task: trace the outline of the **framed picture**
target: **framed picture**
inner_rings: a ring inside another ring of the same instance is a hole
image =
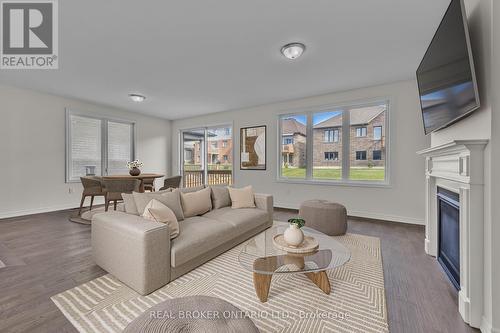
[[[240,170],[266,170],[266,157],[267,153],[266,148],[266,125],[261,126],[240,128]]]

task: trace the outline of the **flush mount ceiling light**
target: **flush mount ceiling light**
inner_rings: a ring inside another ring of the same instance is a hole
[[[304,53],[305,49],[305,45],[301,43],[291,43],[284,45],[281,49],[281,53],[287,58],[291,60],[297,59],[299,57]]]
[[[128,95],[131,100],[138,103],[141,102],[142,102],[147,98],[144,96],[139,94],[133,93],[132,93]]]

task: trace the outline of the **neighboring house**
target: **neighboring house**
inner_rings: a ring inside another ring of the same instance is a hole
[[[208,138],[208,153],[207,151],[208,164],[227,165],[232,165],[232,137],[231,132],[227,133],[226,128],[221,128],[209,133]],[[191,137],[192,141],[184,139],[184,159],[187,164],[202,165],[202,149],[201,149],[204,136],[196,132],[187,132],[183,135]]]
[[[303,168],[306,167],[306,126],[293,118],[289,118],[282,121],[282,153],[283,159],[282,159],[284,166]]]
[[[380,166],[385,166],[385,106],[351,109],[350,116],[350,165],[355,167]],[[342,163],[342,117],[340,113],[313,126],[313,167],[340,167]],[[305,125],[292,118],[284,120],[282,124],[283,163],[295,167],[305,167],[305,153],[306,129]],[[304,156],[297,161],[297,156]]]

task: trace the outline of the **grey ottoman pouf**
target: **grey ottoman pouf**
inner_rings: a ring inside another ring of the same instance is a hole
[[[230,303],[218,298],[206,296],[189,296],[185,297],[172,299],[162,302],[151,308],[134,320],[125,328],[124,333],[174,333],[205,332],[236,333],[241,332],[258,333],[259,331],[252,321],[244,316],[244,313]]]
[[[328,235],[335,236],[345,234],[347,229],[347,210],[343,205],[325,200],[310,200],[302,203],[298,215],[306,221],[306,226],[317,230]]]

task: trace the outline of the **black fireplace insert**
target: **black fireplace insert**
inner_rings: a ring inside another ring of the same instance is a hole
[[[460,289],[460,202],[459,196],[457,193],[438,187],[437,195],[438,203],[438,222],[439,232],[438,255],[438,260],[454,286],[458,289]]]

